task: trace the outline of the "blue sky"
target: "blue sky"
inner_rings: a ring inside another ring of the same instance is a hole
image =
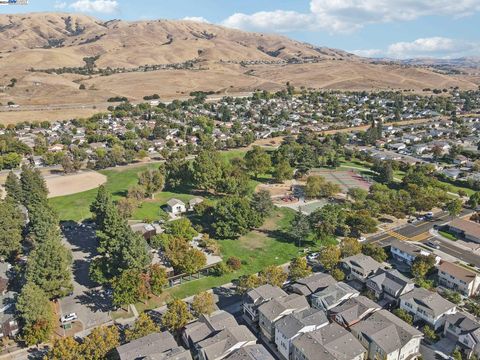
[[[178,0],[174,1],[152,0],[29,0],[29,6],[0,6],[0,13],[43,11],[83,12],[104,19],[121,18],[127,20],[138,20],[163,18],[172,19],[192,18],[198,21],[205,21],[245,30],[278,33],[316,45],[344,49],[364,56],[397,58],[428,57],[454,58],[464,56],[480,56],[480,0]]]

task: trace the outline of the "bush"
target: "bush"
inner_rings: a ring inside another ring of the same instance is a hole
[[[217,263],[213,268],[213,273],[214,275],[219,277],[229,273],[231,272],[231,270],[228,265],[223,262],[219,262],[221,263]]]
[[[237,257],[234,257],[234,256],[227,259],[227,264],[229,268],[233,271],[239,270],[241,268],[242,264],[241,260]]]

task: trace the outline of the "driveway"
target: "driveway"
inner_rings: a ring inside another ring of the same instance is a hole
[[[62,298],[60,301],[62,315],[74,312],[78,315],[78,319],[83,325],[83,330],[87,330],[111,321],[109,313],[111,309],[111,302],[105,292],[100,288],[96,288],[96,284],[92,283],[89,278],[89,265],[96,253],[97,242],[94,228],[92,223],[79,224],[72,222],[62,224],[62,228],[64,236],[64,244],[72,251],[73,261],[73,282],[74,288],[73,292],[70,296]]]

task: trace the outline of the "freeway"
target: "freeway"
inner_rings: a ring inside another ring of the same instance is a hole
[[[436,237],[429,232],[431,231],[435,225],[440,226],[452,220],[452,218],[446,211],[436,214],[433,220],[427,221],[423,221],[413,224],[407,224],[392,231],[388,231],[381,234],[372,236],[367,239],[367,243],[374,243],[384,247],[389,246],[395,239],[404,241],[417,242],[424,244],[433,239],[439,242],[440,247],[438,250],[465,262],[480,267],[480,256],[472,252],[472,250],[468,250],[463,247],[456,246],[454,242],[442,238]],[[468,215],[472,211],[464,209],[460,215],[460,217]]]

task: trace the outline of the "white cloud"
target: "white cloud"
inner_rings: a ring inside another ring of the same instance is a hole
[[[383,50],[379,49],[361,49],[359,50],[353,50],[349,51],[349,52],[362,57],[381,57],[384,52]]]
[[[480,42],[473,42],[442,37],[430,37],[428,38],[420,38],[410,42],[399,42],[391,44],[385,49],[370,49],[352,50],[350,52],[363,57],[384,57],[400,59],[419,58],[457,58],[477,54],[480,50]]]
[[[182,20],[197,22],[202,23],[210,23],[206,18],[202,17],[197,17],[193,16],[191,17],[184,17]]]
[[[440,37],[432,37],[428,38],[420,38],[411,42],[400,42],[389,45],[387,52],[388,56],[396,58],[432,57],[452,58],[464,56],[476,51],[480,49],[480,44],[466,41]]]
[[[57,9],[65,9],[67,7],[67,3],[65,2],[60,1],[56,1],[54,5],[54,8]]]
[[[428,16],[444,15],[456,18],[471,15],[480,11],[480,0],[353,0],[310,0],[310,12],[304,13],[280,10],[250,14],[237,13],[224,20],[223,25],[237,28],[253,30],[267,30],[278,31],[323,29],[332,32],[352,32],[370,24],[400,21],[409,21]]]
[[[112,13],[119,11],[119,5],[118,1],[114,0],[79,0],[69,5],[70,7],[77,11],[84,12]]]

